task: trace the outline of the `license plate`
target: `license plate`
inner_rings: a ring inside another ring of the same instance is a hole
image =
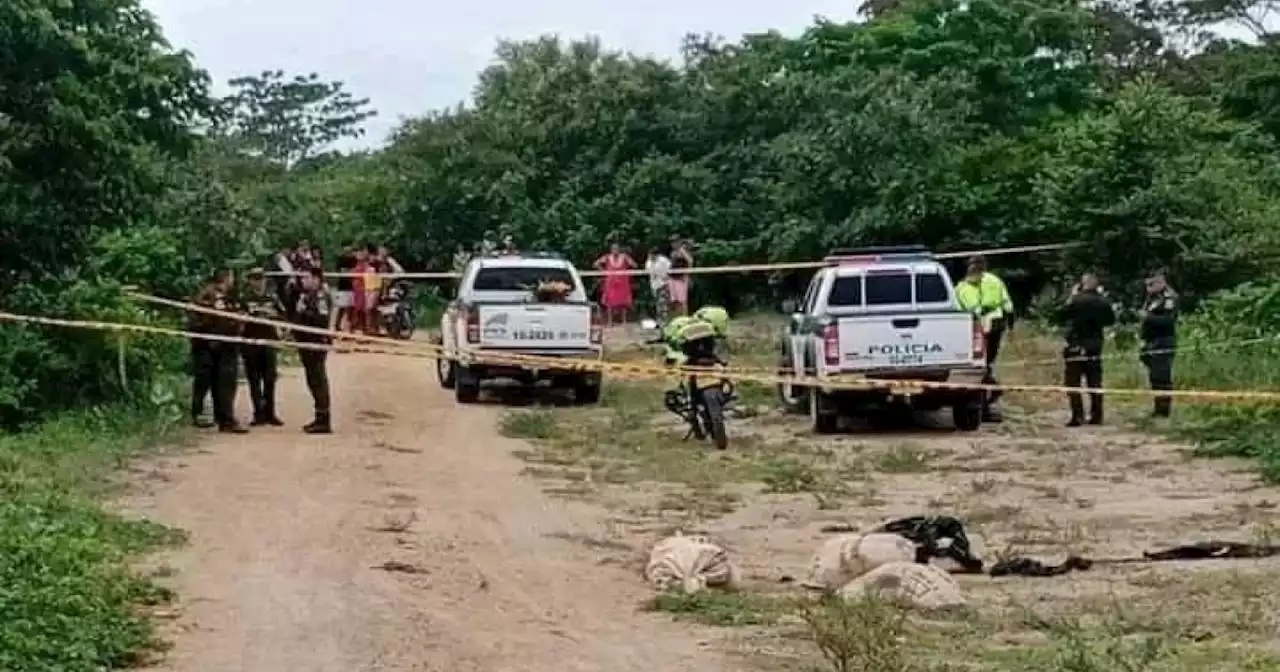
[[[699,380],[695,382],[696,389],[700,391],[703,390],[719,388],[722,384],[720,380]]]
[[[380,306],[378,309],[379,313],[383,315],[390,315],[394,314],[396,310],[396,306]]]

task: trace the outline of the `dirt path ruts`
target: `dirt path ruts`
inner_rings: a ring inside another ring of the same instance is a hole
[[[299,379],[281,380],[282,411],[291,426],[238,436],[212,435],[193,453],[160,464],[164,479],[130,500],[128,508],[190,532],[189,545],[161,559],[176,571],[170,580],[182,604],[171,633],[174,647],[157,669],[178,672],[216,670],[338,672],[381,670],[614,672],[682,669],[725,670],[737,665],[701,645],[697,631],[636,611],[647,590],[633,570],[601,565],[591,550],[564,537],[598,535],[605,518],[593,507],[550,498],[531,480],[520,476],[521,465],[509,452],[520,445],[495,433],[496,408],[460,407],[437,385],[430,362],[366,355],[344,355],[331,360],[337,435],[316,438],[301,435],[295,427],[309,418],[309,400]],[[392,561],[400,570],[374,569]]]

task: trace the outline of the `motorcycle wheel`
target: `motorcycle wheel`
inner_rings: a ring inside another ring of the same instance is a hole
[[[415,329],[413,320],[411,314],[406,311],[402,311],[396,315],[395,323],[397,323],[398,335],[394,337],[406,340],[411,339]]]
[[[727,450],[728,440],[724,412],[724,398],[720,389],[710,389],[703,392],[702,397],[702,412],[705,428],[717,450]]]

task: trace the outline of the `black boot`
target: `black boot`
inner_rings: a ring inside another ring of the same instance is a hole
[[[269,424],[267,417],[263,411],[255,409],[254,416],[249,426],[254,427],[263,426]]]
[[[1066,427],[1073,428],[1082,426],[1083,423],[1081,418],[1076,416],[1072,416],[1066,424]]]
[[[329,417],[327,416],[317,416],[313,422],[303,427],[303,432],[309,434],[331,434],[332,430]]]
[[[1103,409],[1103,396],[1100,394],[1093,394],[1090,399],[1090,417],[1088,423],[1091,425],[1102,425],[1104,416]]]
[[[223,433],[244,434],[249,433],[248,429],[242,426],[238,422],[230,421],[219,426],[218,431]]]

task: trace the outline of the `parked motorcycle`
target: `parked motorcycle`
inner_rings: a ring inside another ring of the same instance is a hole
[[[692,374],[682,379],[675,389],[667,390],[664,394],[664,406],[671,412],[682,418],[690,428],[683,440],[688,440],[691,436],[701,440],[710,439],[717,450],[724,450],[729,446],[725,418],[725,410],[736,398],[732,382],[714,375]],[[728,365],[715,353],[716,341],[714,334],[709,329],[706,336],[687,339],[680,348],[684,360],[683,365],[694,367],[720,367]],[[642,328],[649,330],[659,330],[659,324],[650,318],[641,321]],[[645,343],[668,345],[665,337],[660,331],[657,336]],[[669,355],[666,359],[668,366],[682,363]]]
[[[415,329],[415,319],[411,299],[409,284],[404,281],[394,282],[386,291],[378,307],[378,317],[381,329],[391,337],[396,339],[407,340],[411,338]]]

